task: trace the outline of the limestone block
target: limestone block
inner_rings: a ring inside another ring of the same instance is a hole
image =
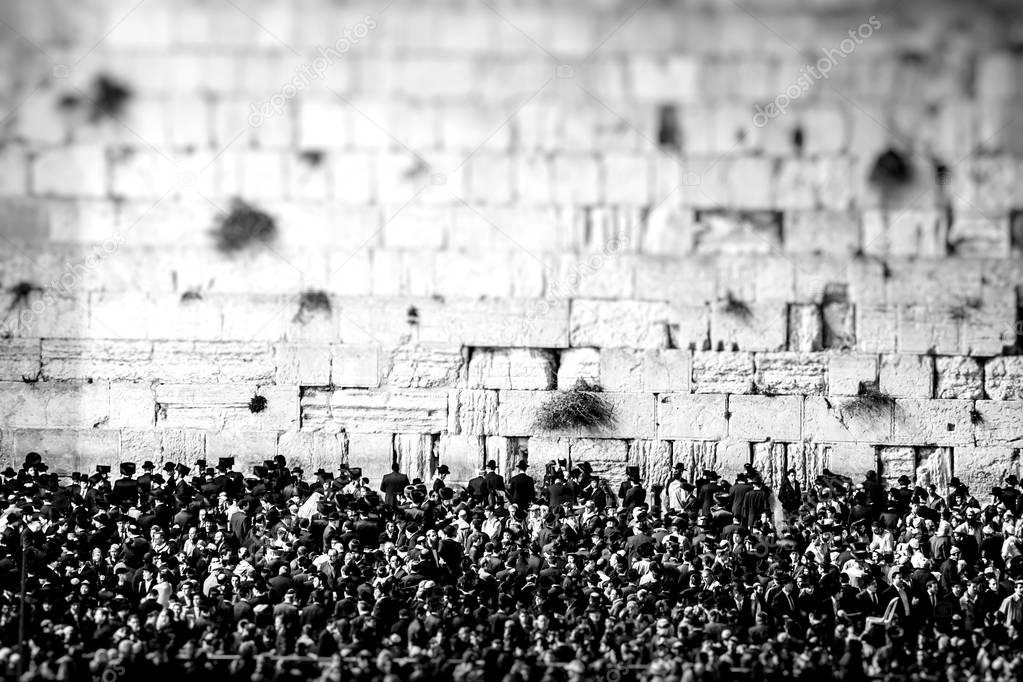
[[[499,417],[498,407],[499,395],[497,391],[477,389],[465,389],[448,391],[448,431],[452,434],[489,435],[498,433]]]
[[[41,364],[41,344],[39,339],[12,338],[0,339],[0,381],[19,381],[23,378],[34,378],[40,374]],[[42,343],[46,343],[45,339]]]
[[[447,479],[449,483],[463,484],[478,474],[485,461],[485,440],[484,436],[442,434],[440,438],[439,453],[439,464],[444,464],[448,466],[451,472]]]
[[[468,388],[527,390],[549,390],[555,386],[554,355],[550,351],[525,348],[474,348],[468,364]],[[573,352],[565,351],[562,355]]]
[[[459,300],[448,303],[427,299],[419,299],[413,304],[419,312],[419,342],[444,342],[469,346],[495,347],[499,346],[520,347],[562,348],[569,346],[569,307],[566,300],[497,299]],[[380,314],[377,309],[365,311],[367,316]]]
[[[998,357],[988,360],[984,366],[985,390],[989,399],[996,400],[1023,400],[1023,357],[1015,356],[1009,357]]]
[[[377,388],[380,384],[380,348],[376,345],[342,344],[331,344],[330,385],[340,388]]]
[[[797,477],[805,485],[811,483],[826,469],[834,473],[849,476],[856,483],[862,481],[867,471],[877,471],[877,449],[872,445],[861,443],[824,443],[805,441],[800,444],[790,444],[788,450],[788,467],[797,469]]]
[[[856,307],[852,304],[841,302],[829,302],[821,306],[821,315],[823,330],[823,347],[829,349],[846,350],[857,347]],[[882,337],[877,337],[874,341],[879,342]]]
[[[602,396],[610,402],[614,423],[603,427],[577,428],[543,434],[549,437],[628,438],[649,438],[656,435],[657,427],[655,398],[651,394],[604,392]],[[502,391],[500,395],[499,414],[499,434],[506,436],[524,436],[537,434],[535,423],[537,413],[554,392],[528,391]]]
[[[819,350],[823,347],[824,331],[823,320],[821,314],[821,308],[815,304],[791,304],[788,311],[788,327],[789,349],[793,351],[810,352]]]
[[[645,350],[642,367],[642,390],[647,392],[660,393],[688,393],[690,389],[690,379],[692,371],[692,352],[685,350],[673,349]]]
[[[703,348],[710,342],[710,313],[707,305],[703,303],[693,304],[671,303],[671,315],[668,330],[672,347],[695,350]]]
[[[159,439],[160,453],[164,461],[170,461],[184,463],[190,466],[193,461],[205,458],[206,451],[205,447],[206,435],[204,431],[184,429],[162,429],[158,431]]]
[[[1023,401],[978,401],[974,402],[976,414],[971,414],[976,436],[976,446],[1016,446],[1023,442],[1023,434],[1020,426],[1023,421]]]
[[[76,471],[90,473],[94,471],[97,464],[110,464],[117,456],[119,448],[119,433],[115,430],[60,428],[50,429],[14,429],[8,432],[12,443],[12,464],[16,467],[20,466],[28,452],[38,452],[53,473],[64,474]]]
[[[743,471],[746,465],[751,463],[751,451],[749,442],[734,440],[709,441],[701,440],[677,440],[672,443],[673,463],[682,463],[685,471],[684,475],[688,480],[693,481],[700,476],[705,469],[716,471],[722,478],[731,479],[734,475]]]
[[[711,306],[711,332],[710,336],[712,347],[748,351],[776,351],[784,349],[787,341],[788,317],[787,304],[772,301],[748,303],[744,310],[730,310],[726,302],[718,301]]]
[[[933,394],[933,385],[934,365],[933,358],[929,356],[906,354],[886,354],[881,356],[881,360],[879,380],[879,388],[882,393],[899,398],[930,398]]]
[[[152,342],[142,341],[73,339],[43,339],[42,346],[43,377],[47,379],[86,379],[143,380],[151,375]]]
[[[693,353],[692,381],[694,393],[736,393],[741,394],[751,392],[753,386],[754,370],[753,354],[746,352],[728,352],[698,351]]]
[[[658,438],[663,439],[701,439],[716,440],[724,438],[727,433],[726,396],[709,394],[704,395],[664,394],[658,397]]]
[[[560,359],[557,372],[557,387],[561,390],[571,390],[580,380],[593,384],[600,384],[600,352],[594,348],[572,348],[564,350],[560,353]]]
[[[98,427],[109,428],[152,429],[155,425],[156,416],[154,390],[151,384],[111,383],[109,394],[110,406],[108,419]]]
[[[855,213],[842,211],[802,210],[787,211],[783,226],[784,232],[784,247],[787,253],[823,253],[843,255],[852,255],[859,246],[859,228],[858,217]]]
[[[856,303],[855,308],[855,349],[865,352],[890,353],[895,351],[896,345],[896,338],[897,320],[895,308],[881,305],[862,304]]]
[[[328,342],[302,344],[282,343],[274,344],[275,382],[279,384],[314,386],[325,386],[330,384],[331,364],[331,348]]]
[[[671,316],[669,305],[663,302],[583,300],[577,299],[572,302],[571,315],[571,342],[573,346],[652,348],[664,348],[668,346],[668,326]]]
[[[625,470],[626,466],[629,462],[627,441],[607,439],[593,439],[581,438],[570,441],[569,451],[571,463],[574,466],[583,461],[589,462],[592,467],[594,475],[609,481],[613,490],[617,491],[618,485],[626,479]]]
[[[759,472],[769,486],[776,491],[782,480],[788,467],[787,460],[787,444],[776,442],[761,442],[752,444],[752,467]]]
[[[777,352],[779,353],[758,353],[754,355],[755,373],[755,385],[759,393],[767,395],[787,394],[812,395],[824,393],[826,381],[826,357],[821,353]]]
[[[563,438],[555,438],[540,436],[532,436],[528,438],[527,448],[528,456],[527,461],[528,467],[527,472],[538,481],[542,481],[547,463],[559,460],[569,461],[571,439]]]
[[[998,296],[997,300],[991,301],[985,300],[984,305],[978,309],[967,308],[964,312],[965,316],[958,323],[959,338],[958,343],[958,351],[950,351],[976,356],[990,356],[1002,354],[1016,344],[1016,308],[1014,292],[1007,289]]]
[[[343,432],[332,433],[327,432],[289,431],[280,434],[276,444],[276,454],[285,456],[289,467],[301,466],[306,473],[313,472],[322,467],[325,471],[336,473],[341,465],[348,460],[348,444],[347,435]],[[270,458],[265,451],[257,451],[252,459],[257,464],[261,464],[262,459]]]
[[[751,441],[773,440],[798,441],[800,437],[802,396],[794,396],[734,395],[729,398],[729,435],[733,438]]]
[[[44,382],[29,384],[19,382],[0,382],[0,422],[7,428],[51,429],[100,428],[109,420],[109,387],[106,383],[86,384],[62,384]]]
[[[943,310],[929,308],[925,306],[908,305],[898,307],[898,349],[904,353],[934,353],[949,354],[957,352],[959,347],[958,330],[958,323]]]
[[[1001,486],[1006,476],[1020,474],[1018,450],[1008,447],[977,447],[966,446],[954,448],[954,474],[969,488],[971,493],[983,502],[991,499],[991,489],[995,486]]]
[[[813,440],[832,443],[869,443],[876,444],[887,443],[891,440],[893,405],[864,403],[861,398],[829,398],[809,396],[804,401],[803,427],[802,436]]]
[[[394,434],[393,447],[395,460],[398,464],[401,472],[406,474],[410,480],[418,478],[422,481],[427,481],[433,468],[433,463],[439,453],[435,451],[440,439],[430,434]],[[385,465],[389,472],[390,462],[378,457],[379,463],[374,465],[382,469]],[[371,483],[379,489],[379,481],[371,478]]]
[[[460,346],[423,345],[405,346],[395,351],[387,380],[389,385],[399,388],[426,388],[457,387],[463,379],[465,368],[465,354]]]
[[[526,459],[528,465],[528,438],[519,437],[487,436],[485,443],[485,455],[488,462],[492,460],[497,464],[497,470],[500,475],[504,476],[506,481],[518,473],[517,465],[521,460]]]
[[[945,399],[982,399],[984,395],[984,374],[981,365],[976,359],[962,356],[952,356],[935,358],[936,376],[935,397]]]
[[[643,384],[645,356],[649,353],[657,353],[656,349],[647,351],[623,348],[610,348],[601,350],[599,354],[600,385],[606,390],[615,391],[632,391],[637,392],[645,390]]]
[[[274,379],[276,370],[272,348],[267,342],[219,341],[158,341],[153,344],[151,370],[153,376],[167,383],[202,383],[215,382],[234,383],[250,381],[255,382],[267,382]]]
[[[221,457],[235,457],[237,469],[245,471],[251,471],[253,466],[259,465],[276,450],[278,443],[278,433],[269,431],[254,431],[246,429],[239,430],[232,428],[208,432],[206,438],[206,456],[210,462],[214,462]],[[316,469],[308,470],[304,463],[297,463],[291,466],[302,466],[307,474]]]
[[[916,449],[908,446],[887,446],[879,448],[879,462],[881,478],[888,487],[895,487],[899,478],[904,475],[910,479],[911,485],[916,484]]]
[[[445,430],[447,423],[447,392],[440,390],[410,389],[371,390],[309,389],[303,391],[301,399],[302,430],[335,430],[342,429],[350,433],[390,433],[394,432],[437,433]]]
[[[919,445],[972,445],[974,441],[974,430],[971,421],[972,402],[964,400],[948,400],[898,399],[896,403],[896,416],[894,422],[893,443]]]
[[[666,485],[671,475],[673,462],[670,441],[638,439],[628,442],[628,465],[639,467],[641,479],[646,486],[649,494],[651,486],[655,484]]]
[[[873,383],[878,381],[878,356],[858,353],[839,353],[830,356],[828,366],[828,375],[829,395],[855,396],[860,393],[860,388],[863,383]]]
[[[394,451],[394,436],[389,433],[347,433],[347,466],[354,468],[362,468],[364,477],[370,478],[371,483],[379,487],[379,480],[385,473],[389,472],[395,456]],[[413,477],[412,473],[408,473],[410,481]]]
[[[156,425],[161,428],[188,428],[203,429],[214,432],[225,429],[267,431],[281,431],[299,428],[299,393],[297,387],[257,386],[240,384],[158,384],[156,388]],[[262,396],[267,401],[263,411],[253,412],[250,408],[250,401],[256,396]]]

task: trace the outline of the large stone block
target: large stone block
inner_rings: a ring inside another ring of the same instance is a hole
[[[497,391],[477,389],[452,390],[448,394],[448,431],[455,435],[463,434],[472,435],[490,435],[498,433],[499,425],[499,395]]]
[[[589,462],[593,470],[594,475],[609,481],[613,490],[617,490],[618,485],[626,479],[625,470],[626,466],[629,462],[628,453],[628,443],[622,440],[581,438],[570,441],[569,452],[571,462],[573,466],[583,461]]]
[[[524,348],[479,348],[473,349],[468,366],[468,388],[487,389],[535,390],[549,390],[555,386],[555,359],[552,352],[544,350]]]
[[[1001,486],[1007,475],[1020,475],[1018,449],[1009,447],[974,447],[967,446],[954,448],[954,475],[962,481],[979,500],[986,501],[991,499],[991,489],[996,486]]]
[[[758,392],[767,395],[787,394],[806,395],[816,395],[824,392],[826,373],[826,356],[821,353],[804,353],[780,352],[778,353],[758,353],[754,355],[755,373],[755,385]]]
[[[1023,443],[1023,435],[1020,431],[1020,425],[1023,421],[1023,401],[975,401],[975,413],[969,413],[975,429],[976,445],[981,446],[1017,446]]]
[[[31,379],[36,377],[40,374],[41,364],[41,345],[39,339],[8,338],[0,340],[0,381],[19,381],[25,378]]]
[[[90,473],[94,471],[97,464],[118,464],[120,435],[117,430],[91,429],[62,428],[52,429],[17,429],[7,432],[11,440],[12,464],[17,468],[22,464],[25,455],[30,452],[38,452],[54,473],[65,474],[75,471]]]
[[[184,463],[190,466],[194,461],[205,458],[206,452],[206,433],[200,430],[184,429],[162,429],[158,431],[159,437],[160,452],[164,461],[170,461]]]
[[[350,433],[391,433],[395,432],[438,433],[445,430],[447,423],[447,392],[440,390],[401,389],[385,390],[306,389],[301,397],[302,430],[344,430]]]
[[[288,385],[325,386],[330,384],[331,364],[331,348],[328,342],[300,344],[274,344],[275,383]]]
[[[577,300],[572,301],[571,316],[571,345],[577,346],[648,348],[666,348],[669,344],[669,333],[668,326],[672,316],[668,304],[659,302],[586,300]]]
[[[297,387],[287,387],[228,384],[161,384],[156,386],[156,423],[159,428],[180,428],[203,429],[214,432],[226,429],[264,431],[283,431],[299,428],[299,392]],[[260,402],[252,402],[258,395],[265,399],[265,406],[260,411],[252,411]]]
[[[759,472],[767,483],[772,489],[777,490],[783,478],[788,467],[787,460],[787,444],[776,442],[758,442],[752,444],[752,467]]]
[[[102,383],[54,383],[42,382],[31,384],[20,382],[0,382],[0,422],[7,428],[51,429],[75,429],[102,428],[108,423],[110,414],[110,394],[109,385]]]
[[[527,462],[528,466],[527,473],[535,478],[538,482],[543,480],[546,465],[557,460],[569,461],[571,439],[565,438],[556,438],[541,436],[533,436],[528,438],[527,448],[528,452]]]
[[[628,465],[639,467],[641,479],[646,486],[649,494],[652,485],[666,485],[671,475],[673,462],[670,441],[638,439],[628,442]]]
[[[902,476],[907,476],[913,485],[916,481],[917,455],[915,448],[907,446],[886,446],[879,449],[879,464],[881,477],[888,487],[894,487],[898,485],[897,481]]]
[[[824,328],[820,305],[812,304],[791,304],[788,311],[788,350],[804,352],[818,351],[823,347],[824,339]]]
[[[227,428],[229,429],[208,432],[206,438],[206,455],[210,462],[214,462],[221,457],[235,457],[238,470],[248,472],[278,451],[278,433],[271,431],[257,431],[246,429]],[[297,461],[292,466],[301,466],[307,475],[316,468],[310,470],[304,462]]]
[[[600,378],[599,384],[606,390],[613,391],[628,391],[637,392],[645,390],[643,384],[645,355],[649,352],[658,352],[623,348],[601,349],[599,356]]]
[[[733,438],[751,441],[775,440],[788,441],[799,441],[801,426],[802,396],[783,396],[735,395],[729,397],[729,435]]]
[[[439,443],[439,438],[431,434],[394,434],[394,455],[398,464],[401,472],[406,474],[410,480],[417,478],[425,482],[429,477],[433,469],[433,464],[439,453],[435,451]],[[379,489],[379,482],[371,478],[371,483]],[[390,462],[386,462],[389,469]],[[381,467],[385,462],[381,462]]]
[[[1023,357],[1017,356],[991,358],[984,366],[985,390],[989,399],[996,400],[1023,400]]]
[[[348,460],[348,444],[347,435],[343,432],[332,433],[326,432],[288,431],[279,435],[276,444],[276,454],[285,456],[289,467],[301,466],[305,472],[312,472],[320,468],[326,471],[336,473],[341,465]]]
[[[685,439],[672,442],[673,464],[680,463],[684,466],[684,475],[689,481],[693,481],[701,475],[704,470],[713,470],[726,479],[730,479],[744,470],[746,465],[751,463],[751,448],[748,442],[736,440],[706,441]]]
[[[594,348],[572,348],[563,350],[560,355],[557,372],[557,388],[561,390],[571,390],[580,380],[592,384],[600,384],[600,352]]]
[[[151,367],[152,377],[168,383],[209,383],[213,382],[236,383],[249,381],[256,382],[267,382],[274,379],[276,369],[272,347],[264,342],[220,341],[215,342],[201,341],[158,341],[153,344]]]
[[[882,393],[898,398],[929,398],[933,395],[934,360],[931,356],[903,354],[887,354],[881,356],[881,360],[879,380],[879,388]]]
[[[739,304],[742,308],[719,300],[712,306],[711,313],[710,339],[712,347],[748,351],[777,351],[784,350],[787,342],[788,318],[788,304],[770,301]]]
[[[442,434],[440,438],[439,451],[439,464],[445,464],[450,468],[449,483],[463,484],[478,474],[485,461],[485,437],[472,435],[456,435]]]
[[[152,341],[129,341],[117,339],[43,339],[42,344],[42,376],[47,379],[98,379],[136,381],[152,377]]]
[[[959,323],[945,310],[919,305],[906,305],[898,307],[897,317],[898,321],[898,348],[901,353],[929,353],[952,354],[959,351]]]
[[[362,468],[364,477],[370,478],[371,483],[379,487],[378,481],[385,473],[389,472],[394,459],[394,436],[389,433],[352,433],[338,435],[347,435],[347,465],[352,468]],[[409,473],[410,479],[414,477]]]
[[[805,399],[802,432],[803,437],[816,441],[835,443],[862,443],[879,444],[891,442],[892,422],[894,405],[890,403],[869,401],[859,397],[849,398],[829,398],[809,396]]]
[[[963,356],[952,356],[935,358],[936,379],[935,396],[940,399],[982,399],[984,395],[984,374],[980,363],[974,358]]]
[[[716,440],[725,438],[727,431],[727,396],[718,394],[695,395],[677,394],[664,394],[658,397],[658,439],[699,439]]]
[[[859,394],[863,384],[872,384],[878,382],[878,357],[873,355],[854,353],[839,353],[830,356],[828,366],[828,376],[829,394],[839,396],[854,396]]]
[[[971,416],[972,402],[964,400],[928,400],[898,399],[896,403],[893,442],[898,444],[921,445],[972,445],[974,441],[974,434]]]
[[[876,471],[878,467],[876,447],[862,443],[822,443],[803,440],[802,444],[790,444],[788,448],[788,467],[797,469],[797,478],[805,485],[813,482],[826,469],[834,473],[848,476],[857,483],[863,480],[867,471]]]
[[[604,392],[599,394],[610,403],[613,422],[603,427],[574,428],[543,434],[549,437],[628,438],[650,438],[655,436],[657,431],[656,406],[653,394]],[[554,396],[554,392],[526,391],[502,391],[500,395],[499,414],[499,434],[506,436],[524,436],[538,434],[535,424],[538,412],[543,409],[547,401]]]
[[[922,486],[935,485],[940,493],[946,489],[952,476],[953,456],[953,449],[948,447],[917,447],[916,472],[915,480],[917,485]]]
[[[424,345],[405,346],[395,351],[387,378],[388,384],[398,388],[424,388],[457,387],[463,380],[466,360],[465,353],[460,346]]]
[[[380,384],[380,359],[381,351],[379,345],[341,344],[331,344],[330,385],[340,388],[377,388]]]
[[[733,393],[744,394],[752,391],[754,374],[753,354],[745,352],[728,352],[698,351],[693,354],[692,365],[692,384],[695,393]]]
[[[660,393],[689,393],[690,389],[692,369],[692,354],[689,350],[669,349],[647,350],[644,354],[642,369],[642,390],[647,392]]]

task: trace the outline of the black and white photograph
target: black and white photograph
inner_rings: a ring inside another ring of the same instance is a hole
[[[1023,0],[0,0],[0,682],[785,682],[1020,682],[1023,671]]]

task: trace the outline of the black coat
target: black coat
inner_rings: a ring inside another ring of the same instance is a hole
[[[512,503],[517,505],[521,508],[526,508],[536,500],[535,480],[523,471],[511,478],[508,484],[508,496]]]

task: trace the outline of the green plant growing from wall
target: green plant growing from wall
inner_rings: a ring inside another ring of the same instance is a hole
[[[579,379],[570,390],[557,392],[538,407],[534,416],[533,428],[542,431],[549,431],[578,428],[597,428],[610,426],[614,423],[613,404],[604,396],[601,386]]]

